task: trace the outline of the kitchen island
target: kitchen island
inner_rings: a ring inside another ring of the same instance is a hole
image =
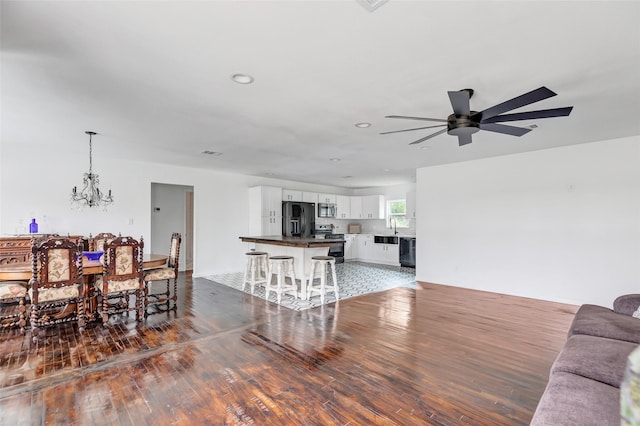
[[[300,290],[304,297],[306,293],[306,281],[310,272],[311,256],[327,256],[330,247],[335,247],[343,245],[345,240],[307,238],[301,237],[273,236],[258,236],[256,237],[239,237],[243,242],[256,244],[253,248],[257,251],[267,252],[271,256],[278,256],[282,255],[294,257],[294,272],[297,280],[301,281]]]

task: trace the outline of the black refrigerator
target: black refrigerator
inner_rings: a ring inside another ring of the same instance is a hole
[[[313,236],[315,229],[315,203],[297,202],[282,202],[283,223],[282,230],[284,236],[299,237],[309,238]]]

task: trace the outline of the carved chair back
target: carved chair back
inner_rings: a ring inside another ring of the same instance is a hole
[[[107,241],[113,240],[117,236],[111,233],[99,233],[93,237],[90,236],[89,243],[89,251],[105,251],[104,247]]]
[[[104,262],[103,281],[105,288],[120,289],[135,287],[143,287],[142,273],[143,257],[143,248],[144,244],[141,236],[140,241],[127,236],[124,237],[120,236],[106,242],[104,249],[105,253],[103,258]]]
[[[38,304],[38,293],[42,291],[61,289],[65,287],[77,286],[79,297],[83,297],[83,279],[82,262],[76,259],[82,259],[82,240],[77,244],[67,237],[51,237],[44,240],[33,240],[32,251],[32,277],[29,283],[32,293],[31,297],[34,304]]]
[[[171,237],[170,252],[167,266],[170,268],[175,269],[176,273],[177,273],[179,262],[179,257],[181,241],[181,233],[173,233]]]

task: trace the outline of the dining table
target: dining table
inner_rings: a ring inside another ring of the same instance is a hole
[[[95,277],[103,273],[104,266],[101,260],[90,260],[83,256],[83,275],[86,288],[84,300],[85,312],[91,313],[97,319],[98,304],[97,295],[94,288]],[[32,262],[19,262],[0,265],[0,282],[5,281],[24,281],[26,284],[32,277]],[[143,269],[161,267],[165,265],[169,257],[168,255],[156,254],[143,254]],[[71,314],[75,311],[75,303],[70,303],[54,316],[62,318]]]

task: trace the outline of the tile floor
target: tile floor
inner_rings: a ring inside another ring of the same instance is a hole
[[[415,275],[415,269],[411,268],[353,261],[335,265],[340,299],[344,299],[364,294],[377,292],[398,287],[416,288]],[[205,277],[207,279],[250,294],[250,286],[246,285],[243,290],[243,272],[232,273]],[[320,296],[315,294],[309,301],[294,298],[291,294],[282,295],[281,306],[299,311],[309,309],[321,305]],[[265,287],[257,286],[255,290],[255,296],[265,298]],[[334,293],[328,293],[325,297],[325,304],[336,301]],[[276,294],[272,291],[269,301],[276,302]]]

